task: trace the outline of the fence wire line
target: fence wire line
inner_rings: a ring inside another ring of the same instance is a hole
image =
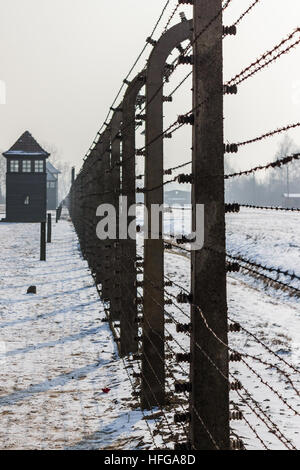
[[[138,55],[132,66],[126,76],[112,103],[104,121],[99,130],[94,140],[92,145],[98,143],[98,138],[100,135],[102,130],[105,126],[105,124],[110,115],[112,111],[113,106],[115,105],[125,85],[131,74],[140,60],[149,44],[147,41]],[[156,31],[162,18],[163,18],[165,12],[171,0],[167,0],[167,1],[162,10],[156,23],[155,24],[153,29],[150,35],[150,38],[152,38]],[[93,149],[92,150],[92,146],[91,146],[87,152],[85,156],[86,158]]]
[[[224,342],[210,327],[208,322],[199,306],[191,302],[191,307],[196,310],[201,316],[204,324],[214,337],[218,341],[231,352],[241,355],[241,361],[256,378],[273,393],[292,411],[296,414],[299,414],[278,391],[273,388],[244,358],[259,362],[266,367],[272,367],[287,380],[294,391],[298,392],[289,374],[270,362],[249,354],[241,354]],[[229,81],[227,85],[237,85],[249,78],[280,57],[288,52],[300,43],[300,38],[292,42],[300,30],[298,29],[284,39],[272,49],[268,51]],[[251,266],[264,271],[273,272],[279,275],[289,276],[292,280],[300,278],[293,273],[276,268],[272,268],[244,259],[239,256],[234,259],[242,263],[241,268],[260,276],[271,283],[273,282],[281,285],[283,289],[291,289],[300,294],[300,291],[296,288],[252,269],[247,266]],[[288,448],[296,449],[289,439],[285,437],[278,427],[264,411],[258,402],[254,399],[246,388],[242,385],[241,390],[254,405],[251,410],[258,418],[264,422],[270,432],[273,432],[276,437]],[[177,303],[176,296],[164,288],[163,292],[173,309],[172,313],[168,312],[163,305],[158,304],[163,310],[165,315],[176,325],[180,324],[175,317],[176,313],[174,310],[189,317]],[[295,123],[264,134],[261,136],[236,144],[238,147],[247,145],[300,126],[300,123]],[[259,166],[247,171],[229,175],[225,175],[225,179],[231,177],[245,175],[259,170],[271,168],[289,163],[288,159],[298,159],[300,154],[286,157],[285,161],[281,160],[264,166]],[[218,13],[196,36],[183,52],[184,56],[198,39],[212,25],[215,20],[230,4],[232,0],[228,0],[223,3],[222,8]],[[176,121],[169,127],[138,151],[141,151],[148,148],[151,144],[171,131],[172,133],[181,128],[183,124]],[[224,93],[224,88],[221,90],[217,90],[207,97],[203,102],[184,115],[186,117],[208,102],[215,94]],[[256,0],[250,4],[250,5],[235,22],[234,26],[240,23],[243,19],[260,1]],[[198,348],[229,383],[229,378],[219,370],[217,366],[198,343],[193,344]],[[267,446],[247,419],[242,417],[250,429],[266,450]],[[151,188],[144,188],[142,192],[147,192],[155,190],[177,180],[177,177]],[[201,417],[198,413],[198,410],[194,409],[197,417],[215,445],[215,448],[219,448],[211,433],[206,428]],[[84,197],[104,196],[113,192],[108,190],[103,193],[89,192],[85,193]],[[170,174],[174,171],[190,164],[192,162],[188,162],[169,169],[165,170],[165,174]],[[171,22],[179,7],[178,3],[171,13],[164,31],[165,32]],[[171,435],[172,433],[168,419],[163,408],[161,408],[154,394],[153,397],[164,416]],[[159,384],[163,387],[169,383],[163,384],[157,376],[149,358],[145,356],[145,359],[149,364]],[[177,86],[169,96],[172,96],[190,76],[192,72],[190,72]],[[282,361],[280,357],[260,341],[258,341],[269,353]],[[155,27],[157,27],[170,1],[168,0]],[[140,55],[128,75],[129,76],[139,60],[148,44],[146,44]],[[190,252],[190,250],[173,244],[173,246],[186,252]],[[143,328],[145,335],[150,341],[155,350],[156,348],[146,331]],[[284,364],[289,367],[298,372],[297,369],[290,365],[287,361],[283,360]],[[150,282],[153,287],[153,282],[147,278],[143,288],[147,290],[147,282]],[[114,105],[122,91],[124,82],[113,104]],[[184,351],[185,351],[175,337],[174,342]],[[173,63],[175,69],[179,62],[177,58]],[[95,183],[96,178],[92,178],[87,184]],[[86,209],[95,210],[92,206],[85,205]],[[243,403],[245,403],[245,398],[238,392]],[[93,247],[88,247],[92,254],[95,252]],[[154,329],[148,324],[152,333],[156,333]],[[142,274],[142,270],[137,270],[136,275]],[[159,355],[160,359],[165,363],[165,358]],[[171,374],[171,379],[176,380],[174,374]],[[91,168],[89,166],[84,169],[89,172]],[[165,341],[166,338],[159,335],[161,340]],[[112,171],[115,167],[111,165],[110,170]],[[283,210],[283,208],[273,208],[277,210]],[[89,226],[92,231],[93,222]],[[171,334],[166,327],[165,332]],[[229,376],[235,379],[231,372]],[[107,153],[109,148],[102,152]],[[243,332],[248,331],[241,327]],[[180,284],[174,283],[178,288]],[[94,141],[92,145],[99,143]],[[256,340],[255,335],[251,337]],[[233,259],[232,255],[227,256]],[[141,297],[138,291],[137,296]],[[247,407],[250,404],[246,401]],[[134,155],[128,158],[134,158]],[[174,351],[171,347],[170,351]]]

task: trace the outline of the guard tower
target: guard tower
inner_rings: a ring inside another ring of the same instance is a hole
[[[6,222],[30,222],[30,223],[46,221],[47,189],[46,160],[50,155],[37,142],[27,130],[8,151],[2,154],[7,160],[6,189]]]
[[[54,167],[50,161],[47,161],[46,165],[47,179],[47,210],[56,210],[58,206],[58,177],[61,172]]]

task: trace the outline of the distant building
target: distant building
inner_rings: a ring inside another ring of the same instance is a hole
[[[291,208],[296,208],[300,209],[300,194],[296,193],[292,194],[294,193],[288,194],[284,193],[283,198],[284,196],[284,207]]]
[[[165,204],[172,205],[184,205],[191,204],[191,193],[187,191],[177,190],[172,190],[170,191],[166,191],[164,194],[164,200]]]
[[[49,160],[46,162],[47,182],[47,210],[55,210],[58,206],[58,176],[61,172],[54,167]]]
[[[47,201],[46,194],[46,160],[51,155],[41,147],[27,130],[8,151],[3,154],[7,161],[6,186],[6,221],[11,222],[40,222],[46,220],[46,205]]]

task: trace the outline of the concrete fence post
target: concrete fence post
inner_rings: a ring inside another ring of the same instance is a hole
[[[193,168],[194,182],[192,189],[193,230],[196,230],[196,204],[204,204],[204,248],[192,252],[192,288],[193,306],[191,310],[192,320],[191,353],[191,375],[192,389],[190,405],[191,421],[191,447],[198,450],[229,450],[229,390],[228,383],[224,377],[228,377],[227,320],[225,251],[224,163],[223,134],[223,102],[222,13],[222,0],[194,0],[194,50],[193,105],[194,111],[193,146]],[[220,339],[219,342],[207,327],[205,321]],[[209,28],[204,29],[212,18],[216,18]]]
[[[111,252],[111,264],[114,271],[112,278],[113,288],[110,305],[110,315],[112,321],[120,320],[121,314],[121,307],[122,303],[121,294],[121,276],[127,276],[121,265],[120,251],[121,249],[119,237],[120,220],[119,199],[121,192],[121,173],[120,169],[121,161],[121,143],[120,134],[123,115],[122,102],[115,111],[111,120],[110,125],[111,161],[110,186],[112,190],[111,198],[116,214],[116,238],[110,241],[112,245]]]
[[[121,342],[120,347],[122,356],[126,356],[130,353],[136,353],[138,349],[137,334],[138,336],[138,325],[137,321],[138,313],[136,301],[137,297],[137,271],[136,267],[137,247],[136,235],[129,239],[128,230],[129,226],[134,222],[135,216],[128,216],[127,221],[126,234],[124,234],[125,239],[121,241],[121,264],[123,268],[123,280],[121,287],[122,299],[122,308],[120,321],[121,329]],[[122,195],[127,198],[127,209],[136,204],[136,139],[135,135],[136,129],[135,114],[137,98],[139,93],[145,84],[146,78],[145,72],[141,72],[129,84],[124,97],[123,104],[122,145]]]
[[[49,213],[48,212],[47,219],[47,243],[51,243],[52,241],[52,215]]]
[[[144,290],[144,327],[142,362],[142,403],[145,408],[165,405],[165,353],[164,330],[164,253],[163,230],[163,214],[160,215],[157,239],[151,239],[152,220],[151,213],[153,205],[162,206],[164,202],[163,182],[164,172],[163,155],[164,151],[163,120],[163,84],[166,61],[172,50],[186,40],[192,38],[192,21],[184,21],[170,29],[160,38],[153,50],[148,62],[146,88],[146,137],[145,184],[146,188],[145,199],[148,220],[146,224],[148,231],[145,243]]]
[[[40,261],[46,261],[46,222],[41,222],[40,235]]]

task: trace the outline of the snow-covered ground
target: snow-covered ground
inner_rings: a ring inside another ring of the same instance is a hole
[[[132,389],[122,362],[118,357],[116,347],[107,324],[100,321],[105,315],[86,262],[81,258],[76,235],[70,222],[62,219],[53,229],[53,243],[47,246],[47,262],[39,262],[39,224],[0,224],[1,271],[0,278],[0,340],[1,344],[0,369],[0,449],[104,449],[114,448],[123,449],[140,448],[151,444],[146,423],[141,412],[132,408]],[[27,287],[37,285],[37,295],[26,295]],[[101,391],[107,387],[112,390],[106,394]]]
[[[235,404],[242,411],[249,424],[253,427],[269,449],[285,449],[284,445],[274,434],[275,424],[280,430],[276,432],[281,438],[281,433],[291,441],[295,447],[300,448],[300,397],[288,381],[289,376],[298,391],[300,387],[300,375],[269,353],[253,339],[246,334],[242,333],[229,333],[230,347],[239,352],[260,359],[273,367],[263,364],[251,358],[244,358],[251,370],[243,363],[230,363],[231,381],[235,378],[240,381],[252,398],[251,400],[246,392],[230,392],[231,410],[235,410]],[[300,349],[300,307],[293,301],[286,301],[278,300],[264,291],[264,286],[254,287],[248,282],[228,276],[228,300],[229,316],[249,331],[255,334],[265,344],[295,367],[299,367]],[[170,278],[188,289],[189,285],[186,274],[190,268],[189,260],[185,257],[168,253],[166,257],[165,270]],[[243,440],[247,449],[251,450],[263,448],[261,443],[245,421],[232,422],[231,427]],[[269,388],[263,384],[255,373],[259,375],[270,386],[297,412],[298,416]],[[180,334],[180,344],[188,353],[189,349],[189,337]],[[272,421],[266,426],[252,410],[264,419],[263,410]],[[188,318],[176,311],[177,320],[186,323]],[[167,288],[175,295],[179,293],[181,289]],[[176,329],[170,325],[168,328],[173,335]],[[279,372],[273,366],[278,366],[287,376]],[[174,314],[174,307],[166,308]],[[182,378],[178,369],[178,378]],[[183,309],[188,315],[188,308]],[[258,407],[252,399],[259,403]],[[251,405],[251,410],[245,402]]]
[[[239,215],[227,215],[227,250],[229,254],[240,255],[244,258],[266,266],[279,268],[283,271],[288,271],[295,274],[300,278],[300,234],[299,213],[283,212],[278,212],[270,210],[255,210],[242,208]],[[284,275],[279,276],[265,272],[268,276],[300,289],[300,281]],[[287,294],[283,296],[281,291],[280,296],[288,298]]]
[[[265,349],[253,338],[245,333],[229,333],[230,348],[250,357],[245,357],[245,363],[230,363],[231,378],[239,379],[247,391],[231,393],[231,410],[236,406],[242,410],[247,421],[232,422],[232,429],[243,439],[247,449],[258,449],[264,447],[254,431],[261,437],[267,447],[271,449],[287,448],[282,441],[289,446],[300,448],[300,402],[299,398],[300,376],[294,369],[299,369],[300,357],[300,301],[298,296],[265,284],[261,278],[253,277],[245,271],[228,275],[228,301],[229,317],[257,336],[263,343],[294,368],[290,367]],[[247,209],[241,209],[240,214],[231,214],[226,216],[227,242],[227,253],[234,255],[239,255],[251,261],[300,275],[300,229],[298,214]],[[170,253],[166,255],[165,272],[176,282],[188,289],[190,264],[189,257],[180,255],[180,250],[175,249],[177,257]],[[185,211],[178,209],[173,212],[174,222],[165,224],[165,232],[168,233],[170,227],[179,234],[184,226],[184,233],[190,233],[189,211],[187,207]],[[285,275],[279,275],[259,270],[270,277],[300,289],[300,282]],[[189,343],[186,338],[185,345],[188,352]],[[248,391],[251,397],[247,396]]]
[[[72,225],[68,220],[61,220],[53,229],[53,243],[47,246],[47,262],[39,262],[39,226],[35,224],[0,224],[0,242],[2,266],[0,277],[0,343],[2,349],[0,375],[0,449],[27,449],[138,449],[154,447],[148,425],[155,433],[155,442],[158,447],[173,447],[170,428],[175,435],[176,428],[173,424],[174,410],[167,410],[164,417],[146,420],[131,396],[132,388],[123,361],[119,359],[110,330],[101,320],[104,316],[104,310],[85,261],[81,258],[77,238]],[[247,421],[232,422],[232,428],[243,440],[247,449],[260,449],[264,447],[253,431],[259,435],[268,448],[275,449],[285,448],[276,434],[291,448],[290,442],[300,449],[300,421],[293,411],[300,412],[299,398],[293,387],[299,387],[299,374],[268,352],[246,333],[230,333],[230,346],[244,354],[250,368],[243,363],[231,363],[231,374],[239,379],[252,398],[247,397],[244,391],[231,393],[231,410],[236,405],[242,410]],[[238,273],[228,276],[228,303],[230,317],[254,334],[281,357],[293,366],[298,368],[300,356],[300,315],[299,300],[279,290],[267,287],[262,281],[245,274]],[[299,259],[297,214],[272,213],[242,209],[240,214],[227,216],[228,251],[233,254],[237,253],[254,260],[300,273],[297,263]],[[189,289],[189,258],[166,251],[165,272],[173,281]],[[176,324],[166,324],[166,330],[173,335],[176,341],[169,343],[174,351],[189,350],[189,335],[176,334]],[[185,305],[181,312],[168,305],[165,309],[180,322],[188,322],[189,309]],[[171,353],[168,367],[177,379],[185,378],[186,366],[180,369]],[[175,286],[167,288],[167,298],[178,294],[181,290]],[[26,295],[29,285],[37,285],[37,295]],[[167,388],[173,391],[173,379],[169,377]],[[181,411],[186,407],[184,399],[177,409]],[[248,357],[254,356],[272,367]],[[107,387],[111,390],[106,394],[101,390]],[[180,216],[175,224],[182,225]],[[262,377],[264,385],[255,373]]]
[[[292,292],[278,289],[276,285],[269,286],[258,279],[243,272],[230,276],[228,285],[229,305],[229,314],[253,333],[282,358],[299,370],[300,358],[300,298]],[[240,215],[227,215],[227,251],[231,254],[237,255],[265,266],[278,268],[300,276],[300,227],[298,213],[263,210],[241,209]],[[268,368],[253,361],[252,368],[287,401],[286,405],[266,385],[261,383],[254,373],[242,367],[238,368],[241,380],[262,405],[262,407],[277,425],[281,432],[299,449],[300,445],[300,403],[299,396],[285,377],[273,368]],[[239,335],[232,340],[233,345],[251,355],[255,355],[264,361],[271,362],[287,372],[299,391],[300,377],[295,371],[278,360],[271,360],[272,356],[245,334],[242,339]],[[270,277],[300,289],[300,281],[290,277],[259,270]],[[271,439],[272,433],[268,432],[266,438],[273,448],[278,448],[278,439]],[[267,427],[261,423],[256,425],[254,421],[257,432]],[[288,403],[298,415],[288,408]]]

